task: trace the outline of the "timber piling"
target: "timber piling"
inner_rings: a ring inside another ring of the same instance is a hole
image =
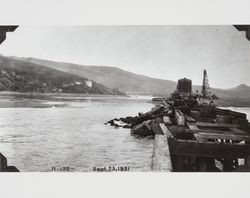
[[[170,172],[173,170],[172,165],[169,148],[168,141],[168,137],[170,137],[172,136],[166,127],[163,123],[159,123],[159,125],[160,131],[155,136],[154,147],[153,151],[152,166],[152,170],[155,171],[161,171]]]

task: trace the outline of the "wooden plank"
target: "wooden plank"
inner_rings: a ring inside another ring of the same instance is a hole
[[[216,114],[225,115],[234,116],[238,118],[246,119],[246,114],[244,113],[242,113],[226,109],[223,109],[215,108],[215,112]]]
[[[171,120],[169,116],[163,116],[163,121],[164,123],[169,125],[172,124]]]
[[[246,132],[237,128],[233,127],[229,128],[229,129],[236,134],[250,134]]]
[[[239,125],[233,124],[220,123],[216,123],[202,122],[196,122],[196,124],[199,128],[199,126],[204,127],[221,127],[230,128],[234,128],[239,127]]]
[[[184,129],[184,132],[193,133],[218,133],[228,135],[232,134],[237,135],[244,135],[249,136],[250,134],[250,133],[246,132],[236,128],[231,128],[227,131],[221,130],[209,130],[196,128],[192,129],[192,127],[188,129]]]
[[[185,119],[184,115],[179,109],[175,109],[175,117],[177,124],[178,125],[182,126],[185,125]]]
[[[197,121],[193,118],[187,115],[184,115],[184,116],[188,123],[189,122],[195,122]]]
[[[161,135],[157,134],[155,137],[153,153],[152,162],[152,170],[157,171],[164,171],[171,172],[172,170],[172,164],[170,156],[169,148],[167,139],[165,135]]]
[[[167,139],[169,137],[173,137],[172,133],[171,133],[164,123],[159,123],[160,128],[162,131],[165,136],[166,134]]]
[[[194,130],[188,129],[184,129],[183,132],[192,133],[213,133],[228,134],[234,134],[233,131],[227,130],[229,131],[217,130],[208,130],[202,129]]]
[[[188,122],[187,124],[189,129],[192,130],[199,130],[199,128],[195,125],[197,124],[193,123]]]
[[[174,138],[168,138],[168,141],[171,155],[190,156],[212,157],[219,157],[240,158],[247,158],[250,154],[250,145],[244,144],[230,144],[226,143],[208,142],[200,142],[193,140],[177,140]]]
[[[193,135],[198,139],[222,139],[226,140],[243,141],[250,141],[250,136],[244,135],[227,134],[217,133],[197,133]]]

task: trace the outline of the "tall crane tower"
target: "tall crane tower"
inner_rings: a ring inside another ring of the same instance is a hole
[[[209,96],[210,92],[209,90],[210,88],[209,84],[208,79],[207,71],[205,69],[203,72],[203,80],[201,93],[204,98],[207,98]]]

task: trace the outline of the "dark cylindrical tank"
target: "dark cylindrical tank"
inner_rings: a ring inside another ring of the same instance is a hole
[[[188,93],[192,92],[192,81],[190,79],[184,78],[179,80],[178,81],[178,87],[177,85],[178,92],[181,92]]]

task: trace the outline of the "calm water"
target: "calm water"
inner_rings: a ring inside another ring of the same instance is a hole
[[[71,171],[92,171],[94,166],[98,167],[111,166],[129,166],[131,171],[150,171],[153,143],[153,139],[146,138],[144,139],[137,139],[131,136],[129,129],[115,129],[103,123],[116,117],[122,117],[130,115],[137,115],[138,112],[145,112],[152,108],[152,104],[146,102],[150,99],[140,98],[102,98],[98,97],[92,98],[90,97],[83,100],[62,102],[45,102],[49,104],[65,104],[67,106],[46,108],[0,108],[0,150],[8,159],[9,165],[14,165],[22,171],[51,171],[52,167],[60,168],[65,167],[69,167]]]

